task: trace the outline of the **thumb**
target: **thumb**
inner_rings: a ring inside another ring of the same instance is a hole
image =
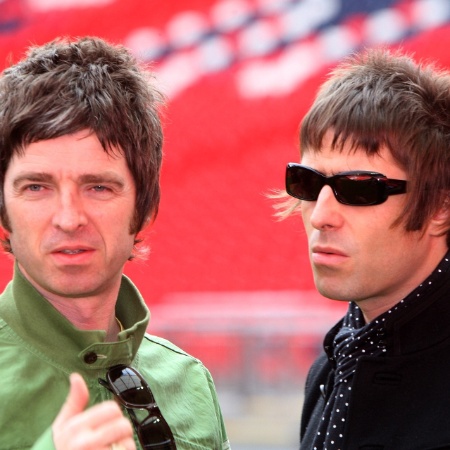
[[[71,418],[80,413],[83,412],[87,405],[89,400],[89,392],[85,382],[81,375],[77,373],[72,373],[70,376],[70,389],[67,397],[55,421],[55,425],[57,423],[61,425]]]

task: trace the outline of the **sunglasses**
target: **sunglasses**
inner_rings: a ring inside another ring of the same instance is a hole
[[[143,449],[160,450],[176,450],[176,446],[174,438],[169,426],[162,414],[147,383],[136,369],[123,365],[116,365],[108,370],[105,380],[99,378],[99,383],[108,389],[127,410],[129,414]]]
[[[358,206],[368,206],[381,204],[387,200],[388,196],[405,193],[407,182],[403,180],[389,179],[384,175],[376,172],[364,171],[353,171],[343,172],[333,176],[327,176],[309,167],[294,163],[288,163],[286,170],[286,190],[289,195],[301,200],[312,201],[316,201],[323,187],[327,185],[331,187],[337,201],[345,205]]]

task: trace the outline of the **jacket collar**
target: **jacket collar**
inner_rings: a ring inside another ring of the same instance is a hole
[[[439,344],[450,337],[450,252],[448,252],[433,273],[416,289],[404,300],[411,305],[404,310],[404,314],[395,322],[387,324],[386,333],[388,340],[388,353],[393,355],[414,353]]]
[[[0,297],[0,316],[20,340],[25,342],[28,350],[39,357],[45,358],[69,371],[102,370],[116,364],[131,364],[143,339],[150,317],[149,311],[136,287],[127,277],[123,275],[116,306],[116,313],[125,329],[119,333],[117,342],[105,342],[106,332],[102,330],[85,331],[77,328],[48,302],[25,278],[16,265],[13,279]]]

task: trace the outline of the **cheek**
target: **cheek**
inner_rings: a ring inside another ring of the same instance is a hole
[[[311,228],[310,222],[311,223],[310,219],[312,211],[311,202],[303,202],[299,205],[299,209],[302,220],[304,224],[305,228]]]
[[[46,212],[45,209],[40,211],[39,210],[31,212],[25,212],[15,209],[9,208],[7,216],[8,231],[13,235],[17,235],[28,236],[38,233],[39,226],[43,223],[45,219],[44,217]]]
[[[123,213],[114,217],[110,217],[107,219],[100,221],[96,220],[97,226],[97,230],[101,233],[116,245],[127,247],[131,242],[131,246],[134,245],[135,234],[132,230],[134,215],[128,214],[123,211]]]

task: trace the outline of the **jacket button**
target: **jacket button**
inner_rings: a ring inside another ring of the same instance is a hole
[[[94,352],[89,352],[84,355],[84,359],[85,363],[90,364],[92,364],[96,362],[98,358],[96,353]]]

